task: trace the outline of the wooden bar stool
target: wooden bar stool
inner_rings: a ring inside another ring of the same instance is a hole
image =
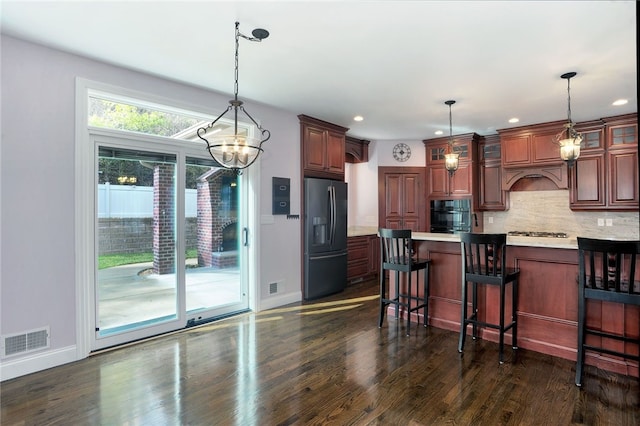
[[[379,230],[381,253],[380,288],[380,300],[379,327],[382,327],[387,306],[391,304],[395,305],[395,317],[398,318],[401,305],[406,308],[407,318],[407,335],[410,335],[411,312],[423,309],[424,326],[427,327],[428,319],[429,277],[429,266],[432,260],[413,258],[412,253],[411,229],[398,230],[381,228]],[[423,296],[419,295],[417,282],[415,294],[413,293],[412,272],[423,270]],[[395,292],[393,297],[387,297],[386,271],[395,271]],[[406,291],[401,291],[400,276],[401,272],[406,274],[406,280],[407,284]],[[411,306],[414,301],[416,306]]]
[[[504,333],[512,328],[512,348],[517,350],[517,303],[519,270],[514,268],[506,268],[506,234],[486,234],[460,233],[462,257],[462,310],[461,327],[458,351],[462,354],[465,342],[467,325],[472,324],[472,335],[475,340],[478,336],[477,331],[479,326],[493,328],[499,330],[499,363],[503,364]],[[477,290],[478,284],[498,286],[500,294],[499,323],[494,324],[479,320],[478,315]],[[512,294],[511,321],[505,325],[505,288],[511,282]],[[468,283],[471,283],[472,293],[472,299],[471,314],[468,313],[467,299],[468,295]]]
[[[637,278],[636,260],[640,249],[640,241],[617,241],[593,239],[578,237],[579,275],[578,300],[578,337],[576,375],[575,382],[577,386],[581,386],[585,359],[585,352],[589,350],[634,360],[640,363],[640,336],[633,336],[603,331],[587,325],[587,300],[595,300],[640,306],[640,282]],[[606,347],[603,337],[626,343],[624,347],[628,349],[627,343],[634,345],[636,349],[635,353],[627,351],[614,350],[611,346]],[[616,306],[603,304],[601,309],[603,318],[606,314],[607,307]],[[599,336],[586,344],[587,335]],[[635,326],[636,334],[639,327]]]

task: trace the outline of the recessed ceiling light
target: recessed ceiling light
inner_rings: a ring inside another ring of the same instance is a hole
[[[508,119],[509,124],[510,123],[518,123],[520,121],[519,118],[515,117]]]
[[[358,115],[353,118],[353,120],[358,122],[363,121],[363,117],[359,115]]]
[[[435,131],[435,134],[438,135],[442,135],[443,133],[443,131],[442,130],[439,130]]]
[[[626,99],[618,99],[611,104],[614,106],[619,106],[624,105],[628,103],[628,100]]]

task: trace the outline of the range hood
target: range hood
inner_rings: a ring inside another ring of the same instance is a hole
[[[539,166],[534,166],[518,168],[503,168],[502,173],[502,190],[507,191],[511,190],[514,185],[523,178],[536,179],[548,179],[559,189],[568,189],[568,174],[566,164],[557,164],[559,165]]]

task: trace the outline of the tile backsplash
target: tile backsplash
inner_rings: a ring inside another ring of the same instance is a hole
[[[491,233],[514,231],[565,232],[571,238],[578,236],[602,238],[640,239],[639,212],[618,212],[612,211],[590,212],[575,212],[569,209],[569,195],[568,190],[554,190],[550,191],[514,191],[509,194],[510,200],[509,210],[502,212],[483,212],[484,232]],[[598,226],[598,219],[602,219],[605,225],[610,221],[611,226]],[[492,217],[493,223],[489,223]]]

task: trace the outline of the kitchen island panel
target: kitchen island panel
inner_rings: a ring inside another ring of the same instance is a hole
[[[517,311],[519,347],[575,361],[577,344],[578,268],[577,249],[566,248],[573,243],[559,242],[556,248],[551,248],[555,242],[543,243],[534,242],[533,246],[527,246],[518,240],[508,247],[507,266],[515,266],[521,269]],[[444,235],[441,240],[434,234],[424,233],[416,243],[416,250],[420,256],[432,259],[430,278],[431,286],[429,320],[431,326],[459,332],[461,313],[461,247],[454,236]],[[588,301],[588,323],[604,330],[637,337],[640,332],[640,307],[615,304],[603,307],[607,302]],[[587,352],[586,363],[606,370],[628,375],[638,375],[638,363],[599,353]],[[489,322],[496,322],[499,315],[498,288],[481,286],[478,293],[478,302],[485,320]],[[494,329],[480,328],[480,338],[494,342],[498,342],[498,334]],[[622,349],[622,343],[613,340],[610,344],[612,348]],[[505,342],[511,345],[511,332],[505,336]],[[627,350],[633,352],[638,350],[628,345]],[[510,297],[510,289],[506,288],[506,298]],[[508,298],[506,316],[510,315]],[[411,320],[417,321],[417,316]]]
[[[427,245],[425,242],[418,244],[417,249],[420,257],[431,259],[430,274],[430,305],[429,310],[430,324],[436,327],[456,331],[460,330],[461,306],[461,293],[460,289],[461,275],[461,252],[459,243],[430,241]],[[484,297],[479,294],[479,298]]]

